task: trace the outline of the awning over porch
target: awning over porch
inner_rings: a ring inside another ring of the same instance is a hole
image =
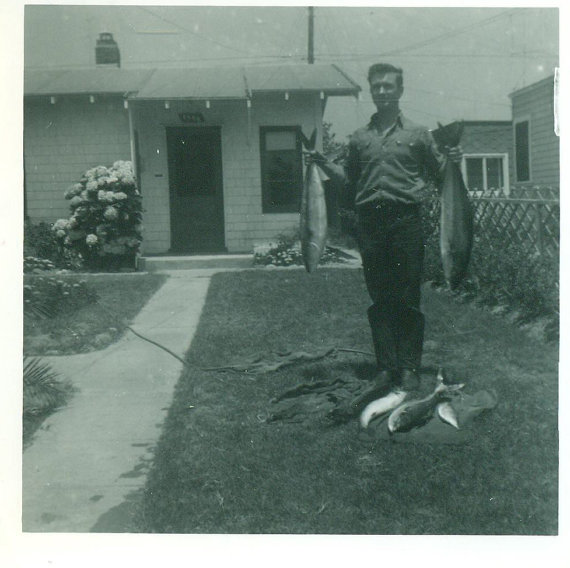
[[[145,69],[95,68],[84,69],[52,70],[45,69],[39,70],[24,70],[24,92],[25,96],[78,95],[87,94],[91,95],[102,94],[125,94],[138,91],[148,80],[152,74],[152,70]]]
[[[332,64],[289,64],[285,65],[237,67],[156,68],[138,69],[110,68],[89,68],[62,70],[24,70],[24,95],[29,96],[46,96],[86,94],[120,94],[131,99],[156,100],[192,99],[197,100],[235,99],[248,99],[257,94],[288,92],[319,92],[326,96],[356,96],[362,89],[339,68]]]

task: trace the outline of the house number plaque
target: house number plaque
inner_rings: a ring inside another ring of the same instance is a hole
[[[186,112],[182,113],[179,113],[179,117],[182,122],[186,123],[197,124],[204,123],[205,121],[203,114],[198,112]]]

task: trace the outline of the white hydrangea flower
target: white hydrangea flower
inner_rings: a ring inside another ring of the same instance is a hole
[[[87,182],[86,186],[86,190],[89,191],[97,190],[98,184],[95,180],[91,180]]]
[[[123,192],[117,192],[115,193],[114,194],[114,199],[118,201],[127,199],[127,194]]]
[[[78,183],[76,183],[69,187],[66,191],[64,195],[65,199],[70,199],[75,196],[79,194],[80,194],[83,189],[83,188],[82,184]]]
[[[98,241],[98,237],[94,234],[88,234],[86,238],[86,243],[88,246],[92,246],[96,245]]]
[[[70,222],[66,219],[61,218],[63,219],[59,219],[54,223],[52,228],[54,231],[63,230],[65,231],[68,227]]]
[[[70,206],[76,206],[82,203],[83,201],[80,196],[76,196],[72,198],[70,202]]]
[[[114,207],[110,206],[108,207],[107,207],[104,213],[104,216],[106,220],[112,221],[117,220],[119,215],[118,211]]]

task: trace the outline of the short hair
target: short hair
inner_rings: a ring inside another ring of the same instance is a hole
[[[370,66],[368,72],[368,81],[371,81],[372,76],[377,75],[383,75],[389,73],[395,73],[397,76],[396,80],[399,87],[403,87],[403,70],[399,67],[386,63],[377,63]]]

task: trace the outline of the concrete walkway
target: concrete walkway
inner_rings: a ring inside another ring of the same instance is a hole
[[[143,486],[157,440],[183,366],[176,358],[127,331],[123,339],[102,351],[72,356],[45,357],[54,369],[73,383],[78,390],[68,406],[55,413],[46,420],[23,456],[23,532],[121,532],[121,508],[130,502],[128,497]],[[143,309],[131,325],[136,331],[163,345],[182,357],[192,341],[205,299],[211,276],[217,270],[183,270],[171,272],[168,280]]]

